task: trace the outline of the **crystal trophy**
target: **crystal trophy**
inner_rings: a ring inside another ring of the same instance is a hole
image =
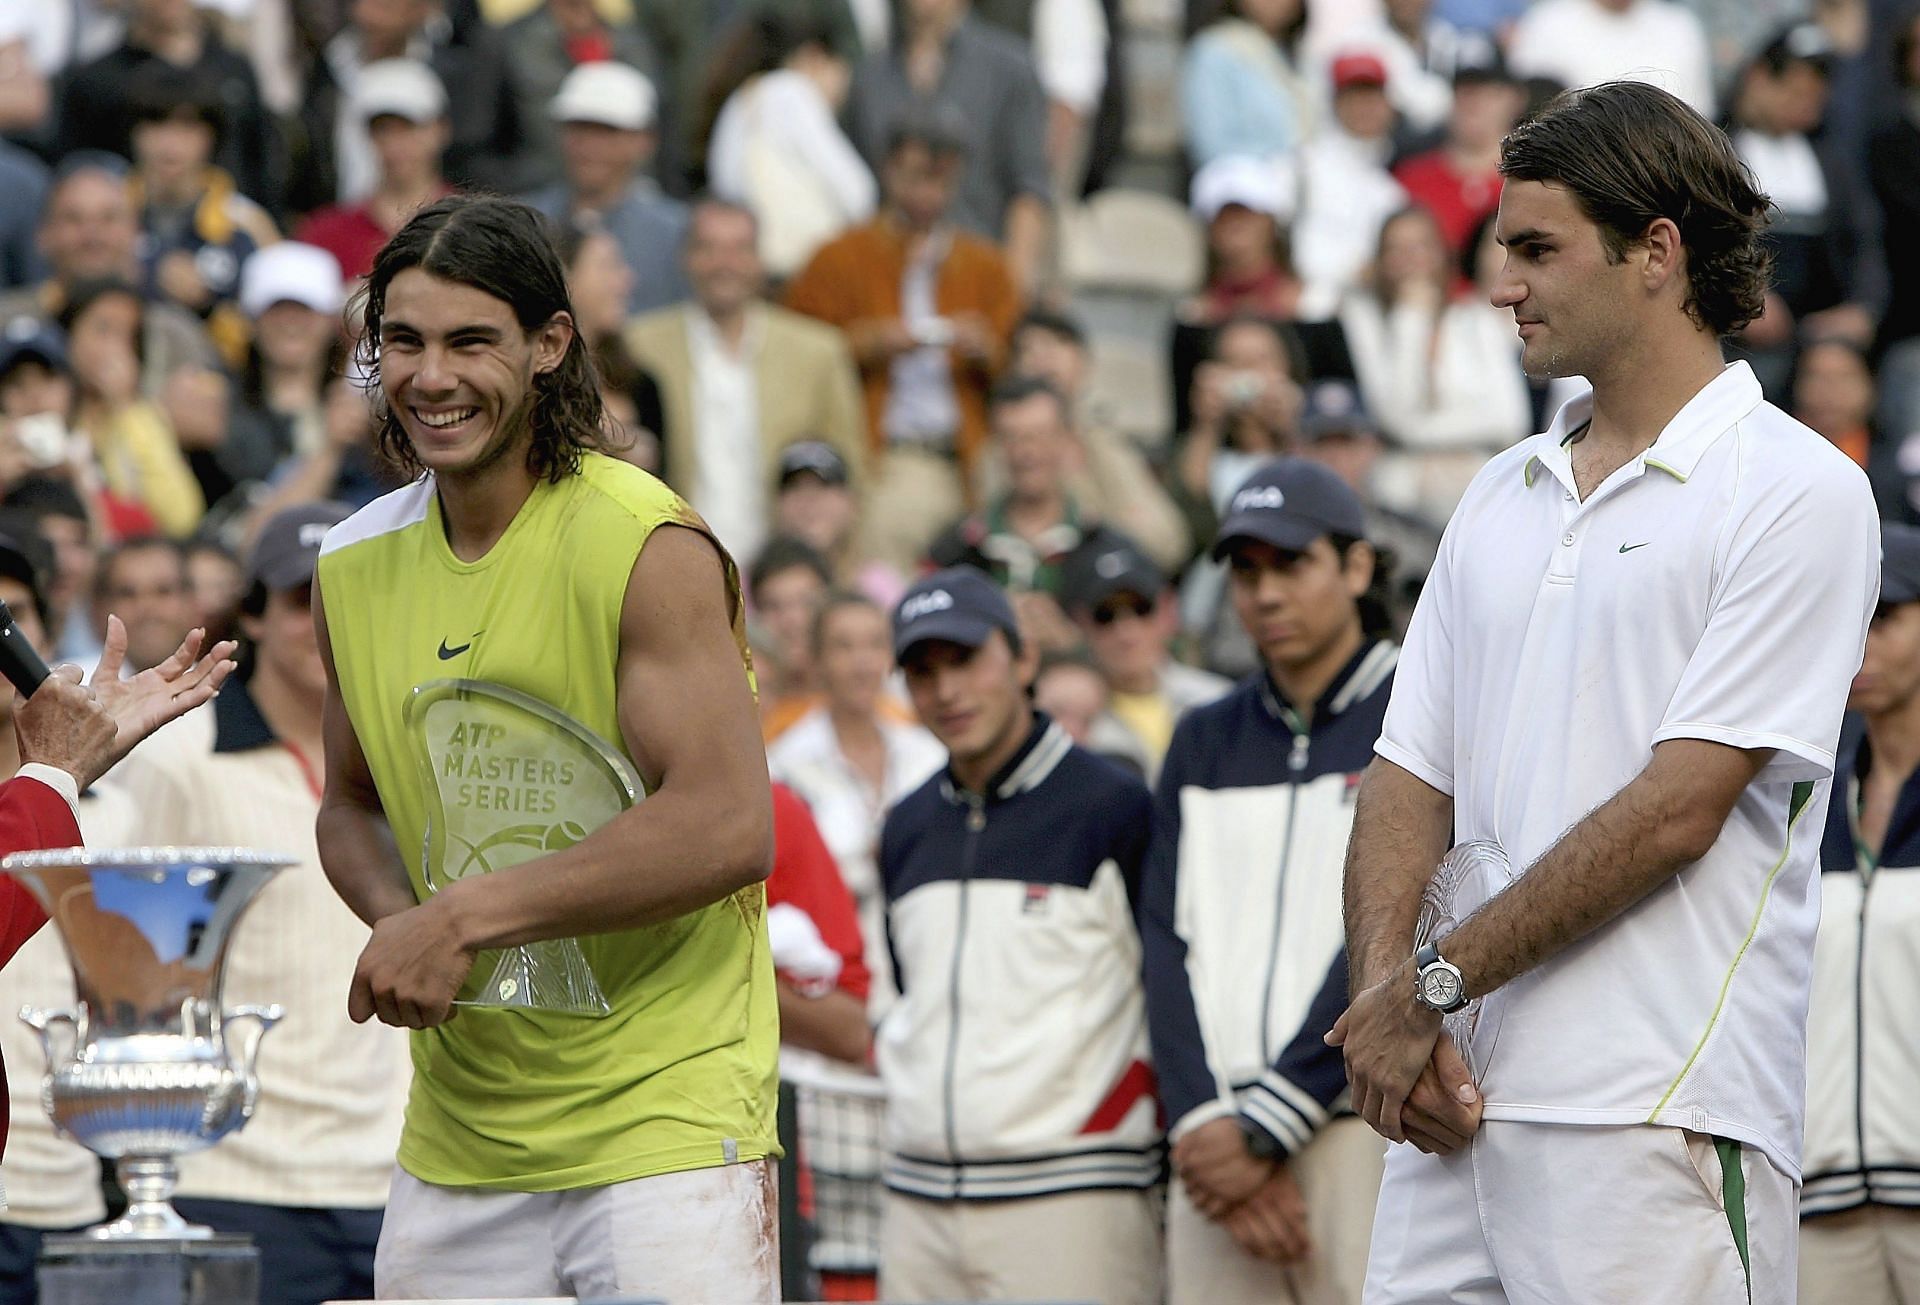
[[[427,807],[422,869],[429,892],[460,879],[504,869],[574,845],[644,797],[643,785],[627,757],[593,731],[547,703],[509,687],[472,679],[445,679],[417,685],[406,703],[404,718],[421,770]],[[481,953],[476,963],[477,990],[471,980],[456,1004],[601,1016],[611,1010],[578,939],[564,937]]]
[[[1424,891],[1416,927],[1415,948],[1438,942],[1508,885],[1514,877],[1511,862],[1502,848],[1491,840],[1473,840],[1456,845],[1443,858]],[[1443,1028],[1466,1061],[1476,1082],[1481,1082],[1489,1065],[1498,1031],[1497,1025],[1482,1028],[1483,999],[1474,997],[1459,1010],[1443,1015]]]

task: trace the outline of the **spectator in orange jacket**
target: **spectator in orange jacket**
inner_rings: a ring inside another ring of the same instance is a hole
[[[987,393],[1002,365],[1023,303],[1006,259],[998,246],[956,228],[948,217],[967,162],[963,135],[937,110],[912,110],[895,125],[882,169],[883,212],[820,249],[788,287],[788,306],[840,327],[847,335],[865,390],[870,444],[877,466],[866,496],[863,554],[908,570],[918,561],[936,530],[971,506],[973,467],[986,438]]]

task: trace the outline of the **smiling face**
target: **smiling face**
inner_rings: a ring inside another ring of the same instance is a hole
[[[69,281],[119,275],[132,267],[139,228],[126,183],[104,171],[89,168],[76,173],[58,185],[48,205],[38,234],[39,246],[59,278]]]
[[[534,398],[534,376],[557,369],[573,339],[572,319],[563,312],[532,332],[522,329],[508,303],[477,288],[438,277],[417,266],[396,273],[387,289],[380,329],[380,384],[385,399],[422,465],[440,475],[476,476],[514,455],[519,466],[531,436],[528,416]]]
[[[1507,256],[1489,299],[1495,307],[1512,310],[1523,343],[1522,364],[1527,376],[1541,378],[1590,375],[1629,346],[1640,329],[1636,307],[1643,298],[1636,259],[1612,260],[1600,227],[1582,211],[1570,190],[1540,182],[1509,180],[1502,191],[1496,229]]]

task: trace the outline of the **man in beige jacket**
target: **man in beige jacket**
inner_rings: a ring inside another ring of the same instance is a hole
[[[865,446],[865,418],[852,359],[840,331],[763,300],[764,271],[758,255],[756,221],[750,210],[709,198],[693,208],[684,254],[694,298],[640,317],[628,327],[624,339],[633,358],[656,376],[665,416],[664,467],[666,480],[693,504],[736,558],[745,563],[757,554],[767,535],[782,451],[797,440],[822,440],[837,449],[852,470],[856,487]]]

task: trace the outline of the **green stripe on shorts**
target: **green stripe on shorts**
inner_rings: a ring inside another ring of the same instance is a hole
[[[1724,1210],[1746,1279],[1748,1298],[1751,1302],[1751,1272],[1745,1199],[1745,1185],[1741,1144],[1735,1140],[1715,1137],[1714,1142],[1722,1170],[1722,1193]]]

